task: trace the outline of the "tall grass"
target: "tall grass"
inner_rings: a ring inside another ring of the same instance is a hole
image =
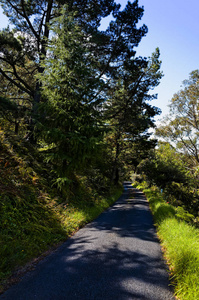
[[[174,286],[175,292],[177,299],[186,300],[199,300],[199,230],[182,219],[185,219],[185,211],[181,208],[176,208],[171,205],[166,203],[158,189],[154,187],[150,188],[142,187],[142,185],[138,185],[137,187],[143,190],[147,197],[157,228],[158,235],[160,239],[164,255],[169,265],[171,282]]]
[[[161,239],[163,248],[165,249],[165,256],[169,263],[173,281],[176,287],[176,296],[181,299],[194,300],[199,299],[199,232],[198,230],[182,221],[177,220],[175,217],[171,219],[167,219],[162,222],[159,227],[159,235]]]

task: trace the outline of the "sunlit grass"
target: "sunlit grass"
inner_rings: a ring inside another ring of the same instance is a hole
[[[147,197],[154,219],[154,221],[157,227],[158,236],[159,236],[164,254],[170,269],[170,275],[171,281],[174,286],[175,292],[177,299],[186,300],[199,300],[199,230],[181,219],[186,219],[186,212],[182,209],[175,208],[164,200],[161,194],[156,187],[148,188],[147,189],[145,184],[143,190]],[[142,189],[142,185],[139,185],[138,188]]]
[[[180,299],[195,300],[199,299],[199,231],[195,228],[185,223],[174,218],[165,220],[160,224],[158,232],[164,249],[166,249],[165,256],[169,262],[172,278],[176,286],[176,294]]]
[[[69,235],[81,227],[85,224],[93,220],[94,219],[112,204],[118,199],[122,192],[122,188],[121,186],[114,190],[112,195],[107,198],[99,197],[99,199],[92,205],[88,205],[87,202],[83,201],[79,203],[74,206],[68,206],[67,209],[63,210],[61,214],[61,218],[63,226],[63,227],[67,233]]]

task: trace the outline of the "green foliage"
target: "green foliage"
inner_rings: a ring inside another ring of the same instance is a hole
[[[35,142],[34,130],[38,117],[43,118],[38,111],[38,105],[41,99],[40,93],[41,89],[41,85],[35,77],[37,73],[42,74],[44,69],[40,64],[45,58],[47,54],[47,47],[53,33],[49,27],[55,18],[59,16],[64,2],[60,0],[44,1],[32,1],[0,0],[4,12],[9,19],[13,29],[8,28],[0,31],[0,72],[1,80],[5,82],[5,86],[10,88],[7,95],[2,95],[16,102],[20,101],[20,108],[23,102],[23,116],[26,126],[24,126],[25,132],[30,141]],[[90,38],[90,46],[94,44],[96,39],[100,43],[99,47],[93,47],[103,54],[102,46],[106,49],[105,43],[106,35],[97,31],[102,18],[108,16],[111,12],[115,12],[119,10],[120,5],[116,5],[113,0],[109,1],[105,0],[99,0],[94,3],[90,0],[85,3],[84,1],[67,1],[69,12],[73,15],[75,11],[75,19],[86,35],[84,42]],[[98,68],[99,59],[93,63],[93,69]],[[15,132],[18,133],[18,128],[21,121],[17,120],[17,124],[15,127]],[[74,54],[76,50],[73,38],[73,44],[71,50]],[[70,39],[67,40],[71,47]],[[96,89],[94,84],[91,89]],[[95,53],[92,57],[98,57]],[[78,85],[78,78],[75,84]],[[87,90],[88,86],[83,89]],[[92,103],[92,98],[89,99]]]
[[[101,137],[100,120],[99,108],[96,104],[99,99],[95,96],[96,90],[101,85],[100,80],[97,80],[97,74],[92,65],[88,55],[88,50],[89,42],[86,46],[86,37],[79,26],[73,15],[69,14],[67,7],[63,8],[61,16],[57,19],[55,19],[51,28],[55,34],[50,44],[49,51],[50,55],[46,59],[43,64],[45,72],[39,77],[42,83],[42,91],[43,101],[40,107],[40,113],[46,117],[41,119],[41,128],[40,128],[42,139],[50,146],[50,151],[45,151],[48,156],[49,160],[56,163],[58,175],[62,175],[70,176],[70,172],[82,167],[90,156],[94,154],[95,149]]]
[[[190,212],[185,211],[183,207],[179,206],[176,209],[176,217],[179,218],[179,219],[191,224],[191,223],[194,224],[195,218],[193,217],[195,216],[189,213]]]
[[[82,171],[99,151],[103,138],[110,132],[109,138],[104,140],[104,144],[108,141],[106,158],[111,153],[111,176],[117,183],[121,174],[125,176],[129,172],[128,165],[133,164],[137,165],[140,159],[147,156],[147,150],[154,147],[156,141],[149,141],[148,128],[154,126],[153,117],[160,112],[156,107],[149,105],[148,101],[156,97],[149,94],[149,90],[157,86],[162,76],[160,69],[159,51],[158,47],[149,59],[137,57],[135,49],[147,32],[147,27],[143,24],[139,29],[138,24],[143,15],[144,9],[138,5],[138,1],[128,2],[123,11],[114,1],[100,0],[83,2],[69,1],[64,6],[63,1],[19,1],[11,0],[7,1],[1,0],[3,9],[14,27],[12,31],[8,28],[1,32],[0,63],[0,73],[5,83],[2,87],[3,95],[16,105],[15,115],[10,109],[9,118],[16,133],[20,133],[34,143],[38,142],[45,151],[46,159],[51,162],[59,179],[57,183],[64,187],[63,178],[72,179],[74,171]],[[101,19],[112,13],[113,19],[105,31],[99,29]],[[142,148],[142,153],[136,154],[138,148]],[[9,83],[9,89],[5,92],[5,88]]]
[[[146,31],[146,26],[137,29],[137,23],[143,13],[143,9],[138,7],[138,3],[136,0],[132,5],[129,1],[124,11],[115,10],[114,19],[110,24],[109,28],[103,32],[96,30],[95,34],[85,32],[84,26],[79,21],[77,12],[70,12],[70,6],[64,6],[59,17],[54,19],[51,23],[50,29],[54,34],[48,48],[49,55],[44,60],[42,64],[43,71],[38,77],[42,85],[42,101],[40,107],[40,138],[47,144],[46,153],[48,160],[53,162],[59,177],[71,177],[74,170],[81,170],[97,152],[104,133],[109,129],[111,138],[105,141],[112,140],[116,147],[112,147],[113,162],[112,179],[118,171],[119,157],[121,151],[125,155],[135,142],[140,145],[145,143],[150,148],[154,146],[154,141],[148,141],[149,135],[144,133],[150,126],[154,126],[152,118],[159,112],[157,108],[150,106],[146,101],[155,97],[148,95],[149,89],[157,86],[162,75],[160,71],[159,50],[158,48],[149,60],[134,57],[136,53],[133,49],[139,42]],[[106,50],[106,57],[102,52],[102,46],[98,37],[104,39]],[[119,31],[121,23],[123,29]],[[114,49],[115,42],[118,46]],[[116,183],[120,180],[117,177]]]
[[[9,113],[9,112],[13,113],[17,113],[17,105],[9,100],[9,99],[4,98],[0,97],[0,101],[1,113],[3,112],[1,111],[5,112]]]
[[[163,190],[165,196],[169,202],[176,206],[182,206],[192,214],[196,216],[198,215],[199,206],[198,195],[197,186],[198,188],[198,181],[195,176],[188,167],[180,154],[176,152],[176,150],[168,144],[163,144],[153,153],[152,153],[150,158],[142,161],[138,168],[139,172],[143,174],[149,183],[157,185],[159,188]]]
[[[199,71],[197,70],[191,72],[189,79],[183,82],[184,88],[174,95],[170,103],[170,113],[166,121],[166,125],[157,127],[156,135],[161,138],[168,141],[176,147],[172,151],[164,150],[163,153],[167,158],[156,156],[155,160],[154,160],[147,165],[152,168],[152,176],[156,184],[164,189],[164,192],[168,200],[176,205],[181,205],[197,218],[199,210],[199,195],[198,158],[198,134],[199,130],[198,123],[199,118],[198,111],[199,113],[198,101],[199,91],[198,87],[199,83]],[[171,154],[173,155],[173,159],[171,158]],[[149,174],[147,176],[149,179]]]
[[[188,180],[187,171],[184,166],[183,162],[180,159],[180,154],[176,153],[175,149],[168,144],[160,144],[159,148],[155,152],[151,153],[151,157],[141,162],[139,166],[139,170],[144,173],[149,181],[153,182],[161,188],[165,189],[164,188],[173,182],[177,182],[186,183]]]
[[[50,190],[42,173],[46,174],[45,167],[39,160],[35,160],[31,155],[36,155],[36,151],[29,146],[27,149],[25,142],[23,143],[14,136],[7,138],[1,131],[1,138],[0,143],[1,153],[0,162],[1,166],[0,187],[1,194],[0,199],[0,215],[1,221],[0,248],[1,262],[0,271],[3,276],[7,276],[15,267],[24,263],[48,248],[49,245],[57,242],[63,238],[64,234],[64,230],[61,226],[58,216],[56,214],[56,210],[50,207],[50,200],[54,197],[48,193]]]
[[[109,98],[106,107],[106,119],[111,129],[109,141],[111,144],[115,158],[113,169],[113,176],[118,182],[118,169],[120,169],[120,173],[122,173],[122,165],[132,165],[136,168],[140,160],[148,155],[149,150],[155,146],[156,140],[149,140],[150,134],[147,132],[149,128],[154,127],[154,116],[161,112],[155,107],[149,105],[148,101],[154,98],[154,95],[149,95],[148,91],[158,85],[163,73],[160,70],[161,62],[159,59],[160,54],[157,48],[148,61],[142,58],[134,58],[124,64],[124,67],[119,69],[121,73],[119,71],[116,84],[112,86],[109,92]]]
[[[192,166],[197,166],[199,162],[199,158],[198,154],[199,146],[198,141],[199,127],[198,123],[199,119],[199,104],[198,100],[199,94],[199,70],[196,70],[192,72],[191,71],[189,79],[183,82],[184,88],[174,95],[170,102],[170,114],[168,115],[166,125],[158,127],[156,132],[157,136],[161,137],[171,142],[173,142],[180,151],[187,155]]]
[[[50,165],[45,164],[42,154],[40,153],[26,141],[10,133],[7,135],[1,130],[0,141],[0,217],[1,221],[0,228],[0,254],[1,258],[0,269],[0,282],[3,284],[8,277],[17,269],[33,259],[40,255],[50,247],[63,241],[80,227],[95,218],[118,198],[122,191],[121,186],[107,189],[103,196],[99,194],[101,189],[96,190],[93,185],[89,187],[89,181],[84,177],[73,178],[73,184],[68,187],[68,181],[65,185],[65,178],[59,179],[57,184],[66,193],[62,193],[52,185],[54,181],[53,173]]]

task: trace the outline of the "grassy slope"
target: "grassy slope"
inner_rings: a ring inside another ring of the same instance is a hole
[[[121,187],[114,190],[105,198],[98,196],[97,199],[93,197],[93,190],[84,187],[84,183],[78,180],[75,188],[77,196],[69,200],[60,195],[57,190],[52,188],[49,182],[52,182],[50,166],[45,165],[40,154],[26,143],[18,140],[14,136],[8,139],[1,131],[0,133],[0,234],[0,280],[1,284],[0,289],[2,288],[7,278],[20,266],[22,266],[45,251],[51,246],[63,241],[80,227],[96,217],[119,197],[122,191]]]
[[[153,214],[159,237],[161,241],[162,248],[170,269],[171,280],[174,285],[176,298],[178,299],[185,300],[199,300],[199,230],[189,224],[185,221],[183,219],[189,218],[189,214],[187,214],[180,208],[175,208],[168,203],[165,202],[161,195],[155,187],[149,188],[145,188],[141,185],[135,187],[142,189],[146,195],[150,205],[151,210]]]

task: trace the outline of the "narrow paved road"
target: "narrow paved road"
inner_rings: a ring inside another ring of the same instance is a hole
[[[129,299],[154,300],[174,299],[172,290],[169,286],[168,275],[162,256],[160,246],[156,235],[148,205],[143,193],[131,187],[130,182],[124,184],[125,192],[114,205],[101,215],[94,221],[77,232],[73,237],[69,239],[54,253],[38,264],[35,270],[26,274],[21,282],[11,288],[0,296],[0,300],[31,300],[33,299],[42,300],[125,300]]]

